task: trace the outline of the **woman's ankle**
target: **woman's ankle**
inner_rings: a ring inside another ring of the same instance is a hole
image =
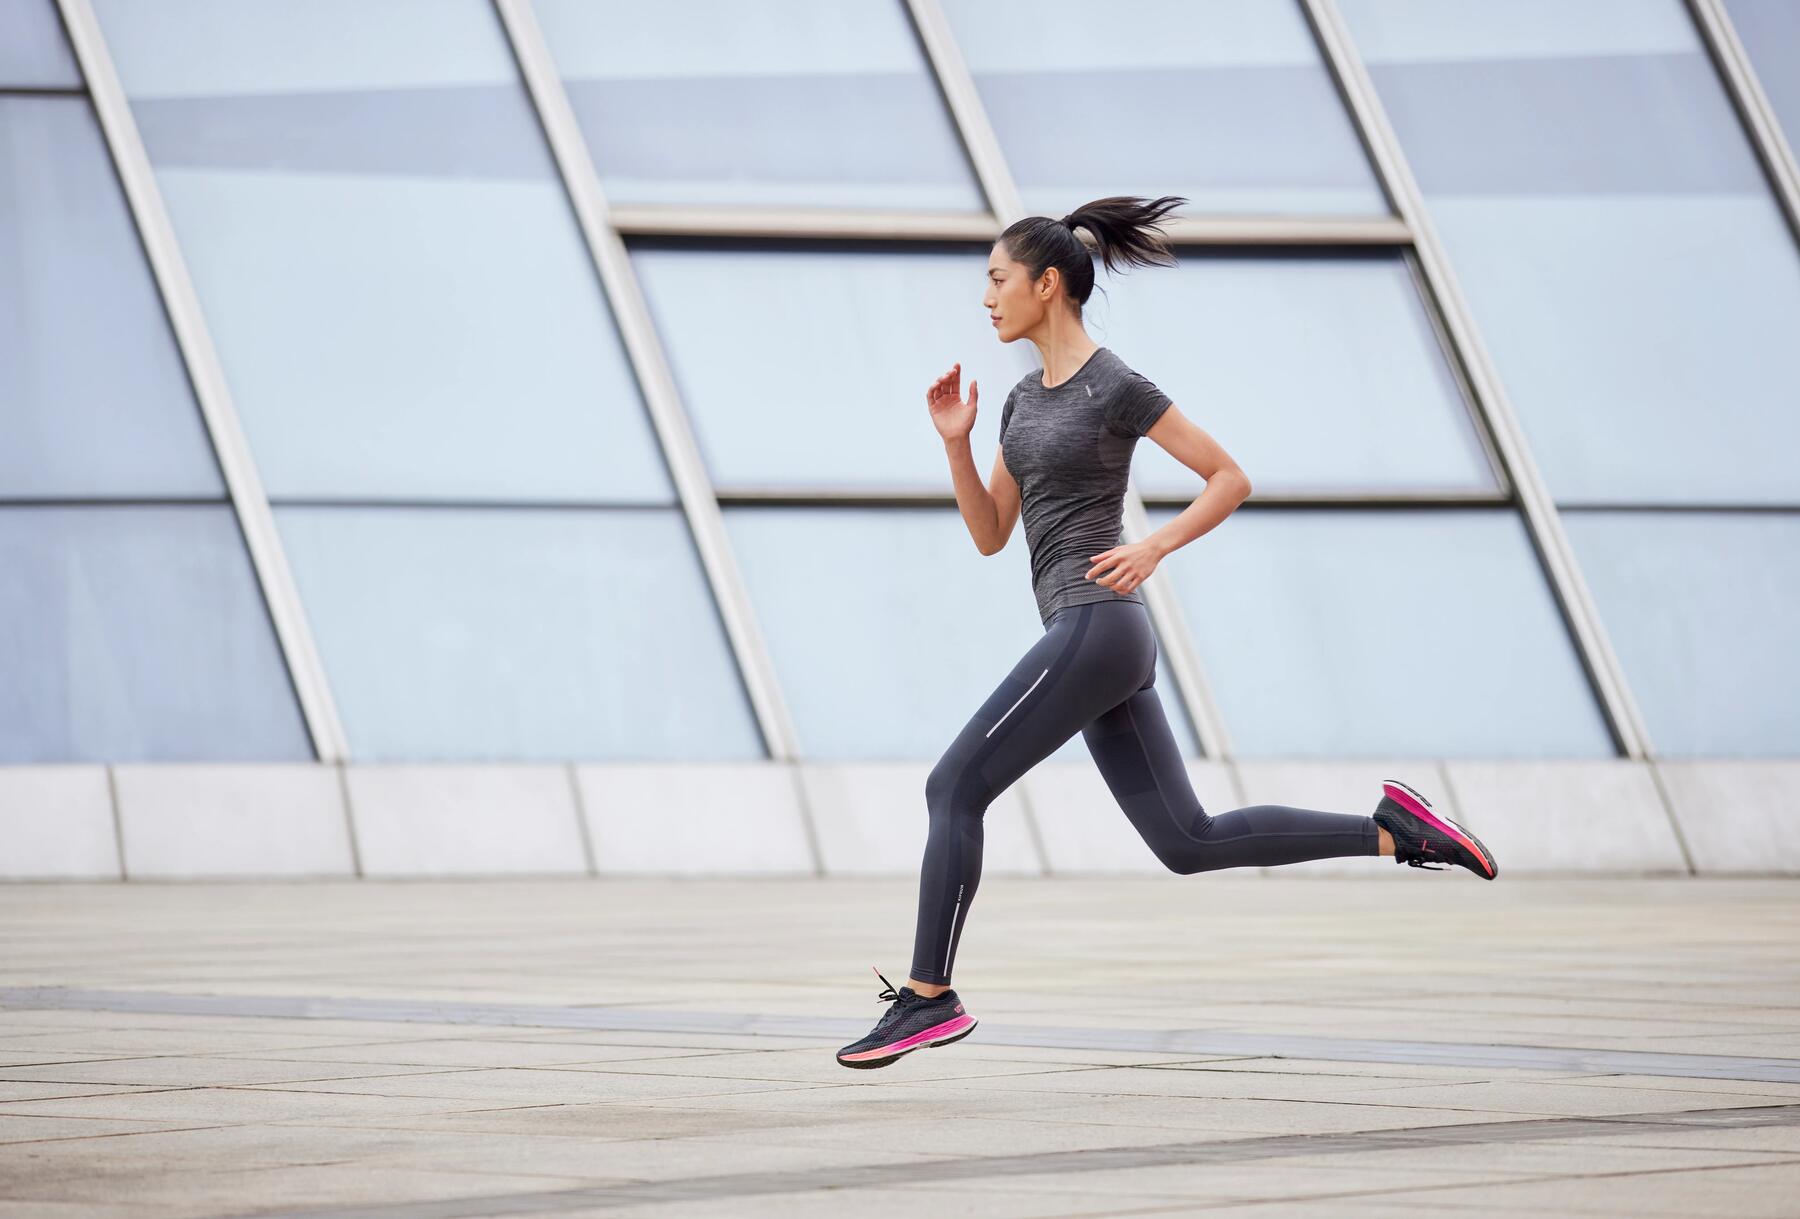
[[[928,998],[935,997],[950,988],[948,984],[940,984],[925,982],[909,978],[908,983],[915,993]]]

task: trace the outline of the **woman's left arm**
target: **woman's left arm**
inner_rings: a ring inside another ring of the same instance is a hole
[[[1228,516],[1251,494],[1251,481],[1225,450],[1206,432],[1170,404],[1145,435],[1203,478],[1205,490],[1182,512],[1139,542],[1123,544],[1089,557],[1096,564],[1086,576],[1120,594],[1132,592],[1153,571],[1162,558],[1213,529]],[[1096,572],[1108,572],[1096,579]]]

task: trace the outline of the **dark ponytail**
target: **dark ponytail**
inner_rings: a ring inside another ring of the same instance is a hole
[[[1034,281],[1053,265],[1060,271],[1068,296],[1079,313],[1094,289],[1094,258],[1097,254],[1109,272],[1122,265],[1174,266],[1176,260],[1158,224],[1166,214],[1189,201],[1183,197],[1165,196],[1152,200],[1134,196],[1115,196],[1098,199],[1078,207],[1061,220],[1043,216],[1028,217],[1011,224],[999,237],[1012,260],[1026,265]],[[1092,250],[1076,235],[1075,228],[1086,228],[1095,238]]]

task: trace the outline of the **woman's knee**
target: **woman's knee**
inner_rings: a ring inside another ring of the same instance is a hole
[[[1159,860],[1172,872],[1179,875],[1191,875],[1201,872],[1219,869],[1225,865],[1216,852],[1195,844],[1187,844],[1180,847],[1161,848],[1156,851]]]
[[[925,787],[925,795],[928,812],[933,818],[959,813],[982,815],[990,801],[985,793],[985,784],[980,782],[964,782],[969,776],[970,765],[952,751],[941,757],[928,775]]]
[[[948,805],[962,772],[962,765],[953,748],[942,755],[928,774],[925,786],[925,794],[928,807],[934,810]]]
[[[1226,866],[1217,847],[1206,840],[1206,832],[1214,819],[1201,807],[1197,807],[1188,823],[1188,829],[1177,838],[1171,833],[1152,842],[1152,849],[1157,857],[1171,872],[1182,875],[1189,875]],[[1178,822],[1172,815],[1166,823],[1172,826]]]

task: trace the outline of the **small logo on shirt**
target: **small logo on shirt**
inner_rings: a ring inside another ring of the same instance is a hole
[[[1083,386],[1087,390],[1087,394],[1091,399],[1092,393],[1091,385]]]

